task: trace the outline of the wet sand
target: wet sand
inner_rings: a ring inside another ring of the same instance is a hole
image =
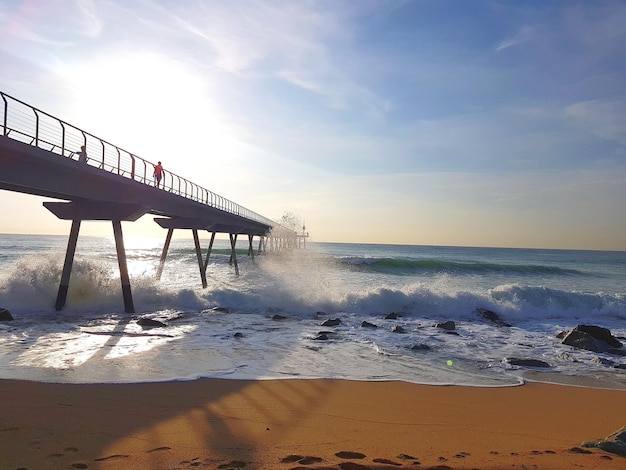
[[[199,468],[222,469],[379,469],[402,468],[503,469],[507,468],[560,469],[625,469],[626,458],[595,449],[581,449],[581,442],[603,438],[626,424],[626,392],[530,382],[520,387],[492,388],[417,385],[399,382],[361,382],[337,380],[291,380],[251,381],[206,379],[184,382],[137,384],[50,384],[0,379],[0,468],[5,469],[178,469]]]

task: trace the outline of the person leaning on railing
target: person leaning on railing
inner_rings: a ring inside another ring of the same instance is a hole
[[[87,156],[86,147],[87,146],[83,145],[81,146],[81,150],[76,153],[78,157],[78,160],[83,163],[87,163],[88,158]]]

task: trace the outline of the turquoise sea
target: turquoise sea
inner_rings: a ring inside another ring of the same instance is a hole
[[[580,350],[562,344],[557,334],[581,324],[602,325],[626,343],[626,252],[383,245],[309,242],[305,249],[263,253],[252,258],[247,255],[247,241],[238,246],[239,277],[229,263],[228,241],[218,239],[208,267],[208,288],[202,288],[192,239],[173,239],[161,281],[155,278],[164,239],[127,237],[125,241],[136,314],[125,314],[113,238],[80,237],[66,305],[59,313],[54,308],[67,242],[66,236],[0,235],[0,305],[11,312],[16,320],[0,323],[0,377],[55,382],[128,382],[186,380],[202,377],[223,377],[235,379],[338,378],[357,380],[393,380],[442,385],[515,386],[527,379],[566,382],[573,378],[592,379],[597,385],[626,389],[626,370],[614,367],[626,363],[626,357]],[[542,369],[512,365],[512,358],[540,359],[550,366]],[[477,308],[492,311],[511,327],[499,325],[477,314]],[[136,323],[141,317],[161,320],[166,326],[147,328]],[[450,332],[434,325],[453,320],[456,328]],[[325,320],[340,320],[335,326],[323,326]],[[208,247],[208,234],[200,241],[204,250]]]

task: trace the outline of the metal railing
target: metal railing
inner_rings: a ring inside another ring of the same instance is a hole
[[[111,143],[0,91],[3,102],[1,119],[3,135],[39,148],[73,159],[79,159],[78,151],[82,145],[86,145],[87,164],[132,180],[149,185],[153,185],[153,172],[155,165],[144,159]],[[164,171],[160,187],[161,189],[229,213],[273,227],[281,225],[271,220],[169,171]]]

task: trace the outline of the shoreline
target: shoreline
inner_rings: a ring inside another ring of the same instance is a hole
[[[0,460],[7,469],[56,469],[60,468],[109,469],[243,468],[247,469],[344,468],[380,469],[387,468],[471,468],[488,469],[529,467],[543,469],[600,468],[609,470],[623,468],[626,458],[596,449],[581,449],[581,443],[603,438],[626,425],[625,391],[531,382],[515,387],[475,387],[418,385],[405,382],[365,382],[330,379],[233,380],[212,378],[190,381],[119,384],[63,384],[0,379]]]

